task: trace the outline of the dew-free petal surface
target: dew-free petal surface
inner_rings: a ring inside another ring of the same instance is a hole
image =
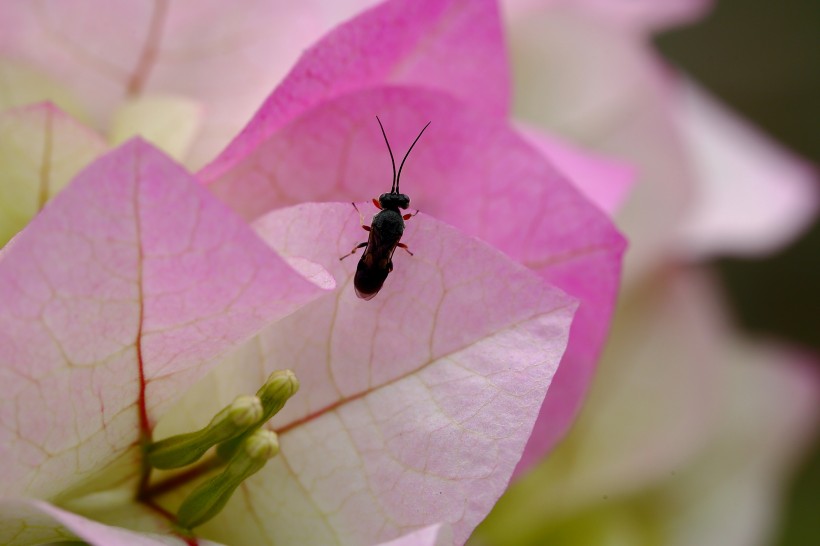
[[[187,543],[181,538],[150,533],[140,533],[99,523],[61,509],[45,502],[19,499],[0,499],[0,541],[7,546],[20,546],[61,541],[82,540],[93,546],[182,546]],[[220,546],[216,543],[202,540],[197,542],[202,546]]]
[[[288,314],[322,291],[295,272],[238,219],[180,167],[145,142],[134,140],[96,161],[85,170],[21,232],[0,259],[0,437],[1,479],[4,495],[19,494],[47,498],[94,474],[135,444],[168,403],[180,395],[180,391],[207,371],[211,360],[240,343],[264,325]]]
[[[0,247],[28,223],[35,214],[74,177],[78,171],[106,150],[107,146],[101,136],[49,103],[42,103],[34,105],[19,107],[0,112],[0,164],[3,170],[0,179]]]
[[[202,527],[205,536],[240,544],[258,544],[266,537],[273,542],[308,544],[373,544],[440,522],[451,524],[456,544],[461,544],[503,492],[530,434],[545,393],[565,347],[575,302],[536,274],[483,243],[421,213],[409,221],[403,240],[415,251],[412,257],[400,250],[394,257],[395,267],[381,292],[371,301],[358,300],[351,285],[356,259],[338,260],[365,234],[350,204],[305,204],[271,213],[254,224],[260,233],[279,252],[320,263],[336,277],[339,288],[258,335],[255,343],[232,355],[166,415],[157,435],[188,430],[238,393],[253,392],[271,370],[292,368],[302,384],[299,392],[271,423],[280,436],[281,453],[247,483],[218,518]],[[256,367],[256,376],[234,374],[236,366]]]
[[[680,228],[680,250],[688,257],[700,258],[715,254],[749,255],[770,252],[783,246],[807,226],[816,215],[820,201],[820,178],[816,167],[797,157],[734,115],[693,82],[683,80],[678,90],[678,119],[696,175],[696,197]]]
[[[516,124],[522,136],[534,146],[590,200],[610,216],[614,215],[620,208],[634,184],[636,175],[635,169],[623,162],[583,151],[556,137],[524,124]]]
[[[446,92],[490,115],[506,115],[509,105],[509,72],[497,6],[491,0],[447,0],[436,2],[419,2],[415,0],[390,0],[338,27],[305,52],[288,76],[265,101],[248,125],[217,159],[199,173],[198,177],[208,184],[217,183],[285,124],[317,105],[353,91],[379,85],[412,85]],[[371,116],[379,112],[371,109]]]

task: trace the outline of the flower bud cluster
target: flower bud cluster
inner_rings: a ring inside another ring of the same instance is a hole
[[[240,484],[263,467],[267,461],[279,452],[278,435],[261,427],[283,408],[288,399],[297,392],[300,384],[291,370],[273,372],[254,396],[239,396],[229,405],[218,412],[207,426],[200,430],[170,437],[149,445],[146,452],[148,464],[156,469],[171,469],[184,467],[196,462],[211,448],[216,447],[216,456],[224,468],[218,473],[196,487],[183,502],[177,512],[178,523],[182,528],[191,529],[207,521],[220,512]]]

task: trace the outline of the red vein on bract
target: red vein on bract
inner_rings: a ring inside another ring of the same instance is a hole
[[[357,393],[339,400],[321,408],[312,413],[281,427],[275,429],[276,434],[283,434],[296,427],[311,421],[331,412],[344,405],[362,398],[378,390],[399,382],[414,375],[436,362],[468,347],[473,343],[469,343],[461,347],[453,350],[445,354],[440,355],[417,367],[409,370],[381,384],[375,386],[371,386]],[[568,307],[566,304],[546,311],[539,311],[533,314],[512,322],[497,331],[500,331],[515,327],[520,324],[527,321],[532,320],[542,315],[555,313]]]
[[[141,435],[144,441],[150,438],[151,431],[146,404],[146,382],[142,349],[142,342],[144,315],[143,268],[144,252],[143,254],[139,203],[140,169],[139,157],[135,151],[134,166],[134,216],[137,245],[137,283],[139,312],[135,346],[137,359],[139,380],[139,396],[138,401],[140,428]]]
[[[137,403],[139,422],[139,441],[143,455],[142,460],[141,476],[137,488],[137,498],[142,499],[150,479],[151,469],[147,459],[144,455],[147,447],[151,440],[151,428],[147,412],[146,401],[146,381],[142,351],[142,344],[144,313],[143,268],[144,255],[142,245],[139,198],[140,198],[140,157],[135,149],[133,180],[135,190],[133,195],[135,228],[137,249],[137,274],[138,320],[135,344],[138,372],[139,390]]]

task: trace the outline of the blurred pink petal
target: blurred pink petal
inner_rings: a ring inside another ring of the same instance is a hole
[[[816,215],[820,201],[820,189],[817,168],[800,159],[731,113],[695,84],[684,80],[676,95],[678,120],[695,170],[696,198],[681,227],[679,247],[689,257],[700,258],[714,254],[744,255],[771,252],[781,247],[806,228]]]
[[[22,1],[5,3],[0,21],[0,55],[28,64],[55,78],[84,101],[83,107],[91,113],[97,128],[107,130],[110,118],[125,97],[162,94],[183,96],[202,102],[208,114],[201,134],[192,153],[192,163],[198,166],[211,159],[244,125],[267,94],[284,76],[305,48],[340,21],[354,14],[356,10],[374,2],[365,0],[343,3],[333,0],[313,0],[301,2],[276,2],[268,0],[239,0],[227,3],[217,0],[201,0],[193,3],[162,0],[150,2],[67,0],[62,2]]]
[[[624,294],[614,318],[611,336],[600,362],[595,384],[571,433],[550,459],[553,491],[545,494],[568,509],[599,503],[603,496],[626,496],[665,478],[703,449],[713,433],[712,420],[724,385],[720,371],[725,326],[715,288],[700,278],[670,269],[659,274]]]
[[[787,483],[793,478],[796,468],[814,436],[820,413],[820,377],[815,356],[808,358],[792,350],[772,343],[747,341],[735,336],[722,347],[720,372],[724,390],[711,420],[713,434],[703,451],[671,479],[666,496],[677,510],[671,513],[666,524],[667,544],[674,546],[713,544],[724,546],[761,546],[774,543],[782,512],[786,506]]]
[[[50,103],[38,103],[32,105],[13,108],[0,112],[0,163],[3,169],[0,179],[0,246],[4,244],[30,221],[32,217],[86,165],[107,149],[106,141],[98,134]]]
[[[78,538],[94,546],[183,546],[187,543],[180,538],[149,533],[140,533],[99,523],[67,511],[42,501],[9,499],[0,499],[0,541],[7,546],[12,546],[58,542]],[[216,542],[197,540],[198,546],[219,546]]]
[[[513,18],[524,17],[539,10],[551,9],[558,10],[563,9],[585,11],[591,15],[605,19],[611,23],[639,29],[657,30],[665,27],[683,24],[701,18],[711,7],[714,0],[501,0],[506,12]]]
[[[444,91],[490,114],[507,114],[509,99],[509,75],[497,7],[491,0],[445,0],[438,2],[418,2],[414,0],[390,0],[335,29],[305,52],[291,72],[267,99],[242,132],[217,159],[197,175],[206,183],[213,184],[227,176],[267,139],[313,107],[351,92],[379,85],[414,86]]]
[[[201,528],[206,535],[224,541],[243,533],[242,544],[259,544],[264,536],[274,542],[301,544],[373,544],[440,522],[452,525],[456,545],[463,543],[505,489],[530,433],[567,341],[575,301],[499,251],[421,213],[409,221],[403,239],[416,255],[395,254],[395,267],[381,292],[370,302],[357,298],[350,283],[357,260],[338,261],[365,234],[351,205],[310,203],[270,213],[254,224],[260,234],[282,255],[301,257],[326,267],[337,279],[338,289],[262,332],[244,353],[232,355],[168,414],[169,422],[158,427],[165,434],[187,429],[188,408],[219,407],[222,401],[256,386],[269,371],[287,366],[300,378],[301,391],[271,423],[281,438],[282,453],[245,484],[245,494],[231,501],[223,514]],[[257,374],[235,374],[237,367],[258,370]]]
[[[635,169],[622,162],[612,159],[593,155],[542,131],[524,124],[516,124],[523,137],[540,151],[561,172],[591,201],[611,217],[618,210],[626,198],[635,181],[636,174]]]
[[[666,270],[628,292],[620,303],[609,343],[583,410],[567,438],[525,480],[515,483],[477,534],[489,544],[522,543],[580,543],[591,528],[604,537],[617,536],[635,542],[651,533],[659,544],[742,546],[765,543],[782,502],[784,480],[794,469],[795,457],[812,437],[820,406],[820,384],[815,364],[807,367],[804,358],[767,343],[745,341],[728,323],[719,300],[718,286],[694,269]],[[654,507],[647,521],[646,505]]]
[[[636,169],[637,181],[617,215],[616,222],[631,244],[625,262],[625,279],[637,279],[670,256],[680,222],[692,197],[693,174],[674,108],[674,81],[667,77],[664,67],[647,47],[644,36],[580,9],[540,10],[525,18],[510,21],[509,30],[515,93],[514,105],[515,117],[590,149],[625,162]]]
[[[211,360],[231,349],[271,321],[283,317],[322,292],[296,273],[249,230],[248,226],[216,200],[184,170],[142,141],[135,140],[108,154],[80,173],[14,240],[0,260],[0,358],[5,364],[0,370],[0,449],[4,493],[48,498],[90,476],[137,443],[155,419],[183,388],[209,370]]]

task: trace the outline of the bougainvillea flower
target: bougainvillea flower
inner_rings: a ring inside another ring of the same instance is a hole
[[[400,261],[388,282],[398,289],[380,295],[379,304],[364,306],[348,288],[355,263],[338,260],[362,231],[350,205],[307,205],[270,214],[256,224],[257,231],[292,264],[320,263],[338,279],[335,292],[306,305],[335,283],[325,274],[314,274],[321,287],[304,279],[182,170],[146,144],[136,140],[97,161],[61,193],[2,251],[0,273],[6,292],[2,309],[3,487],[4,502],[24,518],[3,521],[4,538],[27,542],[32,525],[40,537],[61,538],[69,530],[98,544],[121,532],[27,499],[42,499],[99,521],[149,533],[168,533],[167,520],[138,505],[125,510],[112,499],[131,507],[141,471],[139,444],[159,419],[158,436],[177,426],[207,421],[223,396],[255,390],[270,370],[288,366],[300,375],[303,392],[273,421],[282,438],[282,452],[203,533],[234,544],[284,539],[303,543],[376,543],[444,520],[452,526],[455,541],[462,543],[503,491],[527,441],[545,393],[567,343],[575,302],[500,252],[422,214],[413,219],[406,235],[420,258]],[[157,484],[157,502],[173,509],[181,492]],[[172,407],[178,396],[215,364],[214,375],[208,376]]]
[[[455,1],[422,3],[390,1],[337,29],[308,52],[227,151],[200,173],[201,180],[249,221],[272,209],[308,200],[365,199],[386,189],[388,159],[377,131],[363,130],[381,113],[394,142],[403,140],[430,117],[436,130],[415,153],[404,174],[414,201],[425,211],[483,239],[539,272],[540,278],[519,268],[463,235],[443,228],[424,215],[417,216],[419,249],[428,237],[455,241],[436,263],[446,272],[455,267],[473,289],[493,279],[505,296],[476,302],[458,287],[458,275],[442,277],[469,303],[485,305],[460,312],[464,316],[481,315],[488,323],[458,323],[463,332],[446,330],[445,342],[485,342],[505,327],[503,320],[532,308],[546,278],[582,301],[567,351],[527,453],[536,459],[565,431],[579,404],[604,337],[617,283],[623,241],[600,210],[569,185],[563,174],[593,172],[623,180],[623,169],[565,153],[557,169],[505,122],[510,85],[495,3]],[[0,49],[18,62],[28,62],[70,88],[87,110],[79,115],[117,142],[138,129],[150,133],[158,128],[151,116],[174,117],[179,133],[162,135],[163,147],[179,156],[192,141],[196,165],[219,139],[213,136],[246,114],[247,101],[238,96],[233,110],[220,83],[218,97],[208,95],[203,73],[211,83],[233,56],[228,53],[202,54],[232,40],[225,34],[203,47],[201,28],[225,15],[218,5],[195,13],[160,2],[150,8],[105,6],[95,12],[58,5],[15,4],[4,21]],[[487,402],[487,410],[458,416],[489,427],[491,407],[516,415],[485,444],[466,434],[458,443],[439,428],[465,467],[449,468],[445,450],[422,463],[433,475],[390,480],[389,469],[379,468],[398,495],[441,477],[454,484],[453,474],[464,482],[434,502],[427,499],[428,513],[381,490],[346,501],[336,520],[316,531],[316,516],[293,526],[247,525],[251,511],[233,505],[207,528],[216,535],[232,528],[240,537],[277,536],[373,542],[440,521],[451,524],[456,542],[462,542],[505,487],[532,427],[533,408],[539,404],[567,339],[557,330],[529,348],[503,353],[509,379],[503,373],[488,386],[511,392],[526,371],[513,365],[540,355],[549,359],[526,377],[527,391],[517,396],[526,408],[510,413],[501,395]],[[347,389],[363,390],[355,403],[371,395],[355,372],[338,392],[328,389],[329,381],[307,374],[303,392],[278,418],[278,429],[297,439],[332,416],[313,414],[346,400]],[[355,243],[355,214],[346,207],[344,230],[337,209],[317,209],[330,224],[312,220],[308,209],[293,209],[288,232],[310,236],[299,247],[278,249],[302,268],[328,235],[335,258],[349,249],[338,234],[347,232]],[[280,321],[232,354],[218,369],[249,360],[267,366],[313,369],[297,357],[285,365],[266,340],[275,339],[284,356],[296,351],[299,338],[288,320]],[[410,269],[396,269],[378,301],[414,296],[371,331],[439,307],[417,296],[435,299],[434,282],[416,286]],[[382,382],[372,396],[393,401],[384,391],[402,379],[418,380],[419,349],[405,325],[391,347],[414,349],[366,379]],[[100,514],[92,500],[43,495],[35,495],[96,519],[150,531],[156,518],[138,526],[133,515]],[[315,454],[287,491],[307,490],[307,502],[336,506],[343,491],[311,491],[312,476],[330,457]],[[444,388],[450,402],[483,400],[476,392],[454,386],[475,381],[449,377]],[[9,260],[33,238],[32,229],[59,208],[55,202],[3,252]],[[125,453],[103,474],[109,482],[133,477],[134,467],[121,462],[134,454]],[[381,451],[370,444],[372,437],[352,438],[366,461],[400,445],[388,441]],[[302,327],[319,338],[302,337],[307,353],[333,339],[333,331]],[[76,495],[93,490],[102,478],[95,472],[93,484],[52,484],[53,489]],[[206,407],[219,397],[197,388],[179,404],[188,408],[194,398]],[[391,513],[390,524],[360,516],[365,507],[382,506]],[[342,344],[329,369],[345,369],[356,352]],[[164,417],[158,430],[179,431],[180,413],[155,410]],[[324,254],[316,260],[343,280],[350,272]],[[529,296],[514,310],[504,302],[525,287]],[[263,378],[230,375],[217,385],[253,380],[252,392]],[[561,310],[562,327],[568,328],[572,304],[548,307]],[[314,325],[309,305],[291,319]],[[409,425],[399,419],[381,428],[404,431]],[[299,445],[283,446],[279,466]],[[190,411],[191,419],[207,420],[213,413]],[[474,500],[459,512],[452,498]],[[466,456],[475,452],[483,458],[468,468]],[[161,500],[173,506],[181,500],[176,492]],[[190,135],[200,122],[204,130],[201,140]],[[260,231],[276,247],[278,234]],[[396,401],[416,400],[421,394],[414,391]],[[499,278],[519,279],[513,290]],[[364,475],[349,484],[370,483],[372,477]],[[95,43],[118,38],[110,49]],[[261,47],[248,57],[264,59]],[[565,296],[554,290],[553,304]],[[263,183],[264,195],[252,194]],[[363,320],[347,326],[367,327]],[[444,441],[433,434],[431,445]]]
[[[198,388],[191,391],[157,432],[189,430],[189,407],[218,407],[286,361],[300,379],[305,395],[294,398],[273,422],[282,439],[282,456],[270,462],[271,471],[248,483],[247,495],[270,497],[267,503],[235,502],[203,530],[219,541],[244,533],[249,544],[267,537],[274,542],[367,544],[440,520],[451,524],[456,542],[461,544],[503,491],[526,441],[544,395],[540,394],[561,354],[573,305],[555,290],[547,290],[536,274],[501,257],[500,253],[420,214],[409,221],[405,238],[416,256],[394,257],[396,266],[378,297],[366,305],[352,292],[353,261],[338,261],[362,235],[358,216],[349,204],[306,204],[270,213],[255,223],[258,232],[281,254],[320,262],[337,278],[340,288],[335,297],[322,299],[260,334],[247,353],[235,355],[238,360],[255,359],[259,364],[254,376],[235,375],[236,360],[228,359]],[[278,501],[276,490],[286,494]]]
[[[200,165],[233,136],[309,43],[332,25],[374,3],[369,1],[300,3],[284,13],[276,2],[249,1],[243,8],[216,3],[195,7],[163,2],[130,6],[74,4],[15,3],[0,23],[0,53],[48,75],[80,103],[80,116],[115,141],[138,130],[133,120],[191,116],[204,112],[202,119],[170,124],[174,127],[200,125],[189,164]],[[516,139],[505,126],[489,121],[508,115],[510,91],[509,73],[497,4],[491,0],[422,2],[392,0],[342,26],[307,52],[241,135],[199,176],[236,209],[238,200],[255,203],[252,217],[269,209],[306,200],[362,199],[383,192],[384,182],[370,183],[386,157],[377,140],[356,156],[336,153],[350,137],[342,130],[299,136],[300,160],[291,149],[278,169],[288,196],[276,196],[277,187],[264,181],[266,164],[220,194],[227,178],[248,171],[256,160],[253,153],[262,141],[295,129],[286,125],[348,93],[398,86],[415,90],[436,90],[477,118],[483,115],[487,130],[504,127],[499,140]],[[460,162],[453,162],[451,175],[442,174],[437,166],[420,164],[413,168],[431,190],[437,184],[459,194],[458,200],[443,194],[433,201],[415,192],[413,203],[475,235],[496,234],[489,242],[542,272],[543,276],[583,301],[568,351],[527,458],[537,459],[564,433],[576,411],[602,345],[614,298],[623,242],[598,211],[581,213],[563,232],[592,226],[593,237],[582,247],[567,246],[561,238],[543,231],[534,239],[526,225],[478,212],[489,207],[519,207],[528,200],[531,185],[543,196],[554,191],[566,196],[549,200],[553,208],[572,210],[581,197],[538,181],[546,176],[563,188],[566,184],[544,159],[526,151],[539,173],[515,181],[523,193],[508,192],[507,205],[489,194],[479,208],[470,211],[461,197],[481,187],[477,161],[467,170],[471,157],[478,157],[484,144],[476,133],[474,142],[464,142]],[[556,156],[559,170],[566,176],[601,177],[596,187],[611,195],[600,200],[607,207],[617,206],[623,189],[624,169],[571,153],[548,140],[546,157]],[[430,116],[417,109],[424,123],[435,116],[434,125],[452,123],[442,102]],[[392,119],[391,132],[396,138],[419,129],[400,119]],[[370,128],[377,107],[355,113]],[[360,161],[369,178],[363,178],[348,168],[349,161]],[[167,139],[170,143],[185,139],[187,130]],[[333,171],[310,167],[323,160]],[[349,187],[336,189],[332,181],[340,179]],[[542,252],[519,252],[525,246]],[[537,208],[526,207],[535,217]],[[323,156],[332,155],[333,166]],[[172,146],[159,143],[171,153]]]
[[[272,208],[308,201],[364,198],[386,192],[390,161],[375,125],[374,113],[381,115],[393,142],[409,143],[427,121],[435,120],[406,167],[402,189],[411,195],[413,205],[493,244],[581,301],[568,349],[522,464],[540,458],[567,429],[579,406],[605,336],[617,286],[623,242],[606,217],[559,174],[550,162],[496,114],[507,109],[506,65],[497,10],[492,2],[443,2],[427,4],[391,0],[336,29],[308,51],[224,153],[200,172],[199,177],[236,211],[250,220]],[[610,177],[622,179],[622,170],[615,168]],[[482,63],[474,63],[478,47]]]
[[[2,373],[9,378],[3,382],[4,449],[7,441],[22,441],[33,449],[4,451],[3,483],[5,492],[52,495],[66,488],[66,480],[76,480],[110,462],[117,451],[133,443],[133,425],[149,426],[168,395],[201,374],[204,363],[231,349],[263,325],[287,314],[321,294],[320,288],[307,281],[257,239],[249,228],[193,182],[191,176],[144,143],[136,141],[95,163],[4,249],[1,262],[3,283]],[[58,409],[71,401],[57,396],[67,381],[90,399],[65,413]],[[82,450],[82,468],[72,468]],[[101,388],[115,380],[113,393]]]

